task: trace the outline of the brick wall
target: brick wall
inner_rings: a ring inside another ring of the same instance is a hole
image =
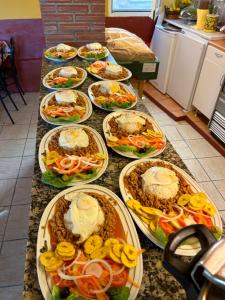
[[[105,0],[40,0],[43,23],[47,47],[52,46],[60,42],[64,42],[72,45],[79,46],[89,42],[98,41],[103,43],[105,39],[104,35],[105,23]]]

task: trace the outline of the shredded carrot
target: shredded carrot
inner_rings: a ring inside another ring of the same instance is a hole
[[[129,283],[131,283],[134,287],[139,288],[140,288],[140,285],[136,282],[129,276],[128,275],[128,279],[127,279]]]

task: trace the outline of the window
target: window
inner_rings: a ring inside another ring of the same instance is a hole
[[[152,0],[108,0],[109,15],[111,15],[120,16],[118,15],[124,16],[147,15],[149,15],[152,10]]]

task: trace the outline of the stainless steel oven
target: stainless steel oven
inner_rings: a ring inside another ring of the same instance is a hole
[[[214,112],[209,124],[209,128],[211,132],[215,135],[224,143],[225,143],[225,81],[223,84],[223,88],[222,88],[217,101]]]

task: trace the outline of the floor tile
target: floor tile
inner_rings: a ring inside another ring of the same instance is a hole
[[[225,179],[225,158],[223,157],[215,157],[211,158],[205,158],[199,159],[199,161],[203,167],[207,174],[210,178],[212,180],[220,180]]]
[[[28,134],[28,138],[36,138],[37,126],[37,125],[32,124],[29,129]]]
[[[167,140],[174,141],[182,141],[183,139],[181,135],[179,133],[175,126],[161,126],[161,129],[165,132],[166,136],[169,139]]]
[[[22,285],[23,283],[24,266],[25,254],[26,245],[27,241],[24,239],[25,240],[8,241],[3,243],[2,250],[0,256],[0,269],[5,271],[4,272],[0,272],[0,286],[15,285]]]
[[[11,111],[10,113],[16,125],[19,124],[30,124],[32,116],[32,111],[26,111],[20,110],[18,111]],[[6,119],[4,124],[7,125],[11,124],[11,121],[8,119]]]
[[[219,152],[210,144],[204,139],[197,139],[193,140],[188,140],[186,141],[193,153],[194,153],[195,157],[200,158],[217,156],[221,156]]]
[[[188,124],[186,125],[178,125],[177,128],[179,132],[185,140],[186,139],[198,139],[203,137],[190,125]]]
[[[39,111],[33,111],[31,120],[31,124],[37,124],[38,121]]]
[[[156,105],[150,100],[148,98],[144,97],[143,102],[145,106],[150,114],[155,113],[162,113],[163,111]]]
[[[10,209],[9,205],[8,207],[0,207],[0,240],[3,240],[4,233],[7,222],[8,216]]]
[[[0,179],[6,179],[17,178],[21,162],[21,157],[12,157],[10,158],[0,158]]]
[[[25,139],[22,139],[18,140],[7,140],[0,142],[0,157],[11,157],[22,156],[23,154],[25,144],[26,140]]]
[[[220,192],[224,199],[225,199],[225,180],[220,180],[216,181],[213,181],[214,184],[219,192]]]
[[[28,218],[30,207],[30,205],[18,205],[16,206],[12,206],[11,208],[9,217],[8,222],[6,228],[4,239],[5,241],[7,240],[20,239],[27,238],[28,226]]]
[[[9,300],[22,300],[23,298],[23,285],[19,285],[17,286],[12,286],[1,288],[0,289],[0,299]]]
[[[33,173],[34,165],[34,156],[24,156],[22,159],[22,161],[19,172],[19,177],[32,177]]]
[[[225,210],[223,211],[219,211],[220,214],[224,222],[225,222]]]
[[[194,158],[194,155],[188,146],[184,141],[171,141],[171,143],[175,149],[182,159],[185,159]]]
[[[15,188],[16,183],[16,179],[6,179],[4,180],[0,180],[0,206],[5,206],[10,205],[12,200]]]
[[[12,203],[12,205],[25,204],[27,204],[31,202],[31,192],[32,182],[32,178],[20,178],[18,179],[17,179],[15,191]]]
[[[6,125],[8,126],[3,126],[3,128],[0,134],[0,140],[3,139],[22,139],[27,138],[28,131],[29,129],[29,125]]]
[[[23,156],[26,156],[35,155],[36,145],[36,139],[27,139],[24,151]]]
[[[190,171],[196,180],[197,181],[206,181],[210,180],[209,178],[200,164],[197,159],[186,159],[188,160],[183,160],[187,167]]]
[[[0,105],[0,125],[3,125],[5,121],[6,118],[9,118],[7,114],[2,106],[1,102]]]
[[[164,112],[162,113],[152,113],[153,118],[157,121],[158,124],[162,126],[171,125],[175,125],[176,123],[175,121],[166,114]]]
[[[218,210],[225,210],[225,201],[221,195],[218,191],[213,183],[213,182],[208,181],[210,182],[200,182],[199,184],[205,191],[209,196],[216,206]]]

